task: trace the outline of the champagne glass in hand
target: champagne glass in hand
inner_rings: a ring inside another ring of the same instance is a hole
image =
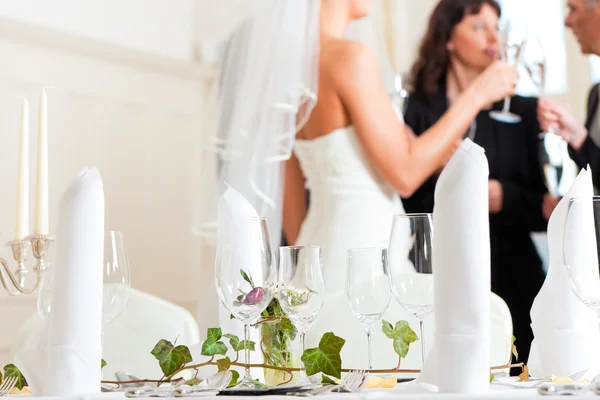
[[[543,99],[545,96],[545,91],[547,75],[547,61],[540,37],[536,36],[530,39],[524,49],[524,65],[532,81],[538,90],[539,94],[539,99]],[[548,133],[555,133],[551,127],[545,132],[540,133],[539,137],[542,138]]]
[[[526,34],[520,25],[511,23],[510,21],[506,21],[502,26],[500,34],[501,45],[500,50],[501,59],[508,64],[515,66],[519,64],[526,38]],[[510,112],[510,97],[505,97],[502,111],[491,111],[490,116],[495,120],[506,123],[517,123],[521,121],[521,117],[515,114]]]

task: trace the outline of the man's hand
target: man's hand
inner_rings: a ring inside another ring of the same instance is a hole
[[[587,137],[587,130],[580,121],[578,121],[564,105],[548,100],[539,100],[538,105],[538,120],[542,129],[545,131],[552,129],[570,144],[575,150],[579,150]]]

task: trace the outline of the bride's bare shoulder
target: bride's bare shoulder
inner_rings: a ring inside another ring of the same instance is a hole
[[[321,58],[322,68],[333,72],[332,76],[342,77],[345,79],[354,77],[361,74],[377,73],[377,65],[374,53],[365,45],[361,43],[347,40],[332,40],[322,44],[321,51]]]

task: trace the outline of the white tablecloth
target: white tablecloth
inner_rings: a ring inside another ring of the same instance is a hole
[[[374,389],[364,390],[359,393],[345,394],[336,393],[327,395],[316,396],[320,399],[327,400],[389,400],[397,398],[404,400],[440,399],[449,400],[468,399],[466,400],[487,399],[491,400],[545,398],[549,397],[538,394],[537,389],[529,389],[515,388],[504,386],[495,383],[491,384],[491,389],[489,393],[485,395],[442,394],[430,392],[415,384],[407,384],[399,384],[393,389]],[[287,396],[268,396],[248,397],[226,396],[214,396],[208,397],[199,397],[204,399],[237,400],[244,400],[262,398],[266,400],[289,400],[293,397]],[[118,400],[127,399],[123,393],[103,393],[97,395],[73,397],[70,399],[85,400]],[[581,396],[569,396],[568,399],[587,399],[597,397],[591,392]],[[52,400],[57,398],[26,396],[18,396],[33,400]],[[183,399],[181,398],[171,398],[174,399]]]

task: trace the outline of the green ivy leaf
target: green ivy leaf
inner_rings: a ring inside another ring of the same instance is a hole
[[[198,378],[194,378],[185,382],[184,384],[190,386],[195,386],[199,385],[202,381],[202,380]]]
[[[518,352],[515,344],[516,338],[515,336],[512,336],[512,343],[511,341],[512,347],[512,353],[515,357],[515,360],[518,361]]]
[[[409,344],[414,342],[418,340],[418,337],[414,331],[410,327],[408,321],[398,321],[395,326],[394,331],[398,337],[405,341],[405,342]]]
[[[17,378],[16,387],[20,390],[24,389],[22,388],[29,385],[28,384],[25,378],[18,368],[13,364],[9,364],[4,367],[4,379],[15,377]]]
[[[382,320],[382,330],[385,336],[386,336],[391,339],[394,339],[394,329],[391,323],[388,322],[384,320]]]
[[[101,359],[101,369],[105,367],[107,364],[105,360],[103,359]]]
[[[240,272],[244,280],[250,284],[253,290],[255,287],[254,283],[253,281],[249,275],[244,271],[240,269]]]
[[[409,344],[404,341],[405,340],[399,339],[394,339],[393,342],[394,352],[395,350],[396,354],[402,358],[404,358],[407,356],[409,349]]]
[[[162,338],[157,344],[151,352],[159,362],[159,364],[165,376],[168,376],[174,373],[188,363],[192,361],[192,357],[187,346],[181,345],[175,346],[170,342]]]
[[[235,386],[238,382],[240,376],[238,371],[234,370],[231,370],[232,374],[232,378],[228,386],[228,388]]]
[[[244,341],[240,341],[240,340],[236,335],[230,334],[226,334],[222,336],[230,340],[230,345],[233,350],[237,352],[245,350],[247,348],[252,351],[255,351],[255,342],[251,341],[246,342],[244,339]]]
[[[331,332],[324,334],[320,341],[318,348],[309,349],[304,352],[301,359],[305,366],[307,375],[311,376],[320,372],[337,378],[341,378],[341,359],[340,352],[345,343],[345,340],[336,336]]]
[[[321,382],[323,386],[330,385],[337,385],[338,383],[326,375],[322,375],[322,382]]]
[[[227,347],[223,342],[219,341],[222,336],[222,332],[221,328],[209,328],[207,332],[207,338],[202,347],[201,354],[205,356],[212,356],[220,354],[221,355],[226,355],[227,351]]]
[[[226,334],[222,337],[228,338],[231,348],[236,352],[240,350],[239,348],[240,340],[238,336],[231,334]]]
[[[387,337],[393,340],[393,344],[394,350],[401,358],[405,358],[407,356],[411,343],[415,342],[418,338],[415,332],[410,327],[407,321],[402,320],[396,323],[395,327],[390,323],[382,319],[382,331]]]
[[[240,342],[239,346],[240,350],[244,350],[247,349],[251,351],[255,351],[255,347],[256,343],[252,341],[247,341],[243,340],[245,341]]]
[[[217,360],[218,371],[224,371],[229,369],[231,365],[231,361],[229,357],[225,357],[225,358]]]

